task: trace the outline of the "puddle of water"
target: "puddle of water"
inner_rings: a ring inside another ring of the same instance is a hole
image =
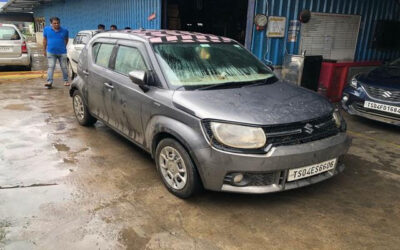
[[[15,110],[28,111],[32,110],[32,109],[24,104],[12,104],[5,106],[4,109]]]
[[[70,149],[69,147],[64,144],[60,144],[54,143],[53,145],[57,150],[58,151],[69,151]]]
[[[33,242],[30,238],[25,239],[21,236],[21,232],[28,227],[41,211],[39,210],[45,210],[55,204],[67,201],[71,198],[72,189],[64,185],[57,185],[55,186],[43,186],[23,188],[5,189],[0,190],[0,249],[22,249],[32,249],[34,246]]]

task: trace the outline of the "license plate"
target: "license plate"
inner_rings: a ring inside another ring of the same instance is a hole
[[[334,169],[336,165],[337,160],[336,158],[324,162],[312,165],[289,170],[287,181],[292,181],[305,178],[311,176],[315,175]]]
[[[0,47],[0,52],[12,52],[12,48],[10,47]]]
[[[364,107],[367,108],[381,111],[389,113],[397,114],[400,115],[400,107],[378,103],[374,102],[366,101],[364,103]]]

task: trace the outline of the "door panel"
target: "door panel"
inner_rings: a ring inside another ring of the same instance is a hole
[[[110,106],[109,100],[112,93],[108,87],[107,89],[105,83],[107,83],[112,76],[113,73],[108,67],[114,46],[113,44],[102,43],[93,44],[92,51],[94,55],[94,61],[88,69],[88,81],[89,85],[88,92],[88,102],[89,108],[92,113],[108,123],[111,123],[110,116],[110,110],[106,106]]]
[[[139,50],[135,47],[120,45],[116,53],[114,72],[116,72],[113,83],[112,110],[113,119],[116,123],[117,128],[127,136],[142,145],[144,140],[141,116],[142,105],[145,104],[148,98],[146,93],[129,79],[128,74],[130,71],[137,70],[147,70],[148,68]]]

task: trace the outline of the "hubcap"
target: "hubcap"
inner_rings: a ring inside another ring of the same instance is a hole
[[[184,188],[187,181],[187,171],[186,166],[182,157],[178,151],[174,147],[167,146],[162,149],[159,156],[159,162],[162,176],[169,186],[175,189],[179,190]]]
[[[82,100],[82,99],[79,95],[75,95],[73,99],[74,109],[75,114],[76,116],[80,121],[84,119],[84,106]]]

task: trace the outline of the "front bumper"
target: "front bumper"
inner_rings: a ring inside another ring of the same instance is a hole
[[[297,188],[322,181],[331,177],[344,170],[344,166],[339,157],[346,153],[350,146],[352,140],[344,133],[339,133],[338,135],[324,139],[298,145],[286,146],[280,146],[272,149],[265,155],[247,155],[237,154],[221,151],[212,147],[200,149],[195,151],[196,162],[205,188],[210,190],[246,193],[265,193],[274,192]],[[289,169],[297,168],[311,165],[323,162],[335,158],[339,158],[335,169],[320,174],[295,181],[287,182],[287,178]],[[243,173],[256,176],[261,176],[261,180],[265,176],[269,176],[269,181],[262,181],[255,185],[238,186],[231,182],[227,182],[227,177],[231,173]]]
[[[371,98],[364,92],[362,88],[356,89],[347,88],[342,95],[347,97],[347,101],[342,100],[342,106],[345,111],[351,115],[354,115],[381,122],[398,126],[400,126],[400,116],[393,114],[385,112],[369,109],[363,107],[365,101],[369,101],[391,105],[397,106],[400,104],[387,103],[381,100],[376,100]]]
[[[30,63],[30,58],[29,54],[23,54],[19,57],[1,58],[0,59],[0,66],[29,66],[31,62]]]

